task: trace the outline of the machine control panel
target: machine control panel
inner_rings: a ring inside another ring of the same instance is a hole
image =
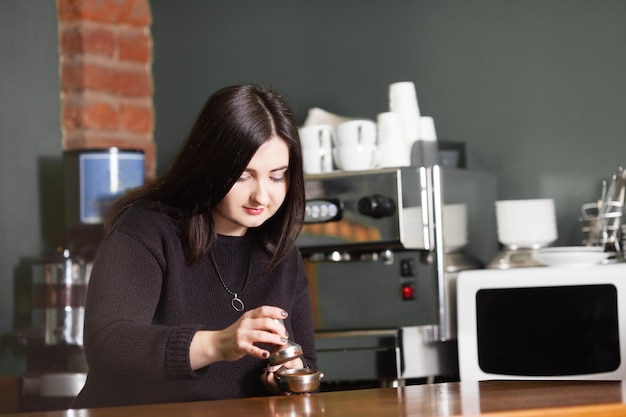
[[[415,264],[415,260],[412,258],[408,258],[404,259],[400,259],[400,273],[402,277],[412,277],[416,275],[415,272],[416,268]]]
[[[305,215],[304,224],[317,223],[325,223],[325,222],[341,220],[343,208],[340,199],[319,199],[306,201]]]

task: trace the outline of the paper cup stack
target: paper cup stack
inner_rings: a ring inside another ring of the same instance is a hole
[[[405,140],[410,145],[420,138],[420,118],[421,116],[417,98],[415,86],[413,82],[396,82],[389,85],[389,107],[390,111],[399,115],[401,122]]]
[[[511,249],[535,249],[547,246],[557,240],[557,232],[554,199],[528,199],[526,200],[501,200],[495,202],[497,225],[497,231],[499,242]]]
[[[377,129],[379,160],[380,167],[393,167],[410,166],[410,160],[411,150],[409,145],[405,140],[402,120],[399,114],[394,112],[384,112],[377,115]]]

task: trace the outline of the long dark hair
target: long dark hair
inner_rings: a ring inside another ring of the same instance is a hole
[[[116,201],[107,213],[104,228],[109,231],[113,224],[130,205],[139,201],[149,201],[173,219],[176,224],[178,233],[187,251],[187,259],[190,264],[196,262],[208,252],[216,237],[211,211],[227,194],[245,169],[260,146],[275,136],[282,138],[289,147],[288,190],[285,200],[279,210],[260,227],[248,231],[256,234],[272,257],[269,268],[275,267],[293,248],[303,222],[305,201],[301,150],[297,127],[289,107],[280,94],[273,89],[254,85],[224,87],[211,95],[202,108],[184,144],[167,170],[155,180],[126,194]]]

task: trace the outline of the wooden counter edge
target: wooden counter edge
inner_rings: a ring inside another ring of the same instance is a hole
[[[626,417],[626,404],[620,403],[610,404],[589,405],[547,408],[542,408],[522,410],[515,410],[491,412],[486,412],[474,415],[475,416],[504,417],[584,417]]]

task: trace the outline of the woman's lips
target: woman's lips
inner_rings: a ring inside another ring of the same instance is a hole
[[[265,208],[253,208],[247,207],[246,210],[249,214],[254,215],[258,215],[263,213],[264,209]]]

